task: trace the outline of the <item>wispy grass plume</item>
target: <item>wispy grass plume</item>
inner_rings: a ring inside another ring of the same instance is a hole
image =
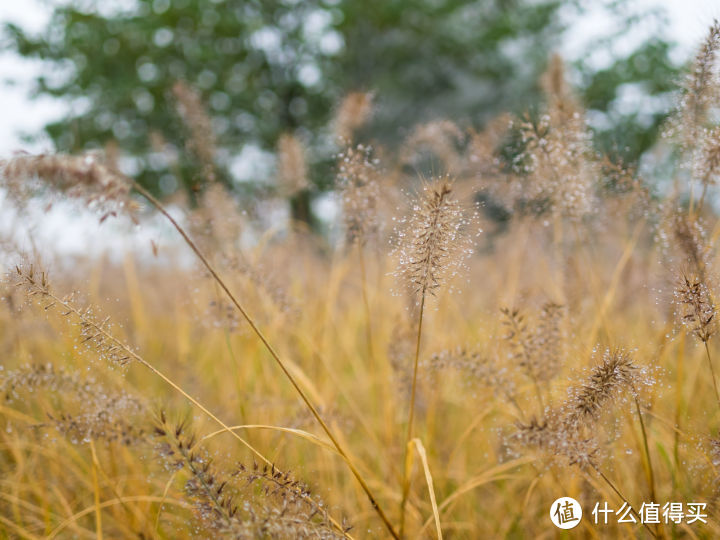
[[[470,237],[467,230],[470,223],[459,202],[453,195],[452,184],[448,177],[443,177],[423,186],[423,191],[413,208],[413,213],[406,221],[407,227],[400,233],[400,242],[396,252],[399,260],[397,273],[402,285],[408,287],[419,308],[410,402],[409,407],[406,443],[406,465],[404,469],[403,494],[401,502],[401,536],[403,535],[405,510],[409,488],[407,459],[409,444],[413,437],[418,364],[420,352],[425,304],[428,295],[435,295],[439,288],[462,267],[464,260],[471,252]]]

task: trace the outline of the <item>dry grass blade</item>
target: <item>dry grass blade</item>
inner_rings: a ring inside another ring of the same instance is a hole
[[[428,463],[426,451],[419,438],[414,438],[411,442],[415,447],[419,457],[422,463],[432,508],[436,527],[437,538],[440,540],[443,538],[439,513],[434,490],[432,477]]]
[[[102,540],[103,536],[102,530],[102,514],[100,506],[100,489],[98,479],[98,474],[99,464],[94,444],[91,440],[90,444],[92,459],[92,473],[94,497],[96,510],[95,509],[96,523],[96,535],[98,540]]]
[[[98,509],[102,509],[118,505],[123,505],[132,502],[145,502],[176,505],[183,507],[188,507],[188,503],[184,501],[165,497],[145,495],[137,495],[133,496],[120,497],[102,502],[99,506],[93,505],[75,513],[66,519],[56,527],[46,536],[46,540],[51,540],[59,535],[67,527],[84,516],[93,513]]]
[[[38,540],[42,538],[31,533],[11,520],[3,516],[0,516],[0,523],[3,523],[10,530],[21,537],[30,540]]]
[[[506,478],[506,472],[534,461],[533,457],[522,457],[496,466],[468,479],[447,497],[442,502],[438,507],[438,514],[440,514],[448,508],[464,494],[485,484]],[[422,534],[425,530],[434,521],[434,516],[430,516],[423,525],[418,534]]]
[[[242,425],[232,426],[226,429],[222,429],[208,434],[198,439],[197,445],[203,442],[223,433],[233,430],[247,429],[248,430],[256,429],[276,431],[293,435],[306,440],[317,446],[341,456],[334,445],[321,439],[315,435],[306,431],[300,429],[269,425],[257,424]]]
[[[452,185],[449,177],[443,177],[426,186],[408,221],[408,225],[397,251],[399,262],[397,274],[404,286],[409,287],[419,306],[419,311],[410,399],[405,447],[405,464],[403,476],[401,507],[400,512],[400,537],[404,532],[405,507],[409,493],[408,448],[413,435],[418,368],[426,301],[428,294],[434,295],[437,289],[462,266],[464,258],[471,252],[466,229],[470,223],[463,213],[461,206],[452,193]]]

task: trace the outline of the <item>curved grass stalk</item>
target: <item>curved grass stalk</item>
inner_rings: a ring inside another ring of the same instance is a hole
[[[615,485],[596,465],[592,464],[593,469],[618,496],[621,500],[627,504],[632,514],[634,514],[635,518],[640,520],[640,521],[651,535],[653,538],[657,538],[658,536],[649,526],[649,525],[642,520],[640,515],[619,490]]]
[[[49,299],[51,303],[45,306],[46,310],[54,306],[61,306],[67,315],[71,314],[75,316],[87,327],[91,328],[96,334],[91,338],[96,341],[99,335],[103,342],[112,344],[112,348],[122,350],[128,359],[132,359],[152,372],[179,393],[211,419],[223,428],[222,431],[227,431],[264,463],[279,470],[274,464],[248,442],[237,434],[231,428],[197,400],[190,395],[175,382],[105,329],[104,325],[87,316],[73,305],[51,292],[46,283],[44,274],[40,283],[30,275],[24,274],[18,269],[19,273],[32,289],[31,294],[39,294]],[[340,531],[344,532],[342,525],[329,516],[329,522]]]
[[[373,509],[378,515],[393,538],[400,538],[377,501],[365,480],[350,457],[300,386],[286,364],[279,356],[247,311],[232,293],[224,281],[186,232],[157,199],[137,182],[133,182],[133,188],[146,198],[172,225],[191,249],[238,310],[279,367],[335,447],[346,463],[368,498]],[[226,425],[222,424],[223,429],[230,429]]]
[[[409,494],[410,486],[411,463],[409,449],[411,441],[413,437],[413,426],[416,394],[417,378],[422,332],[424,311],[426,295],[426,291],[423,289],[421,299],[418,324],[418,328],[416,336],[415,354],[413,364],[413,375],[412,380],[408,422],[403,469],[402,492],[402,496],[400,508],[400,537],[404,537],[405,515],[405,510]]]

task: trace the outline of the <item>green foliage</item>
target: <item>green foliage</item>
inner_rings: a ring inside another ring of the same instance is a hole
[[[677,68],[669,62],[670,44],[656,38],[643,45],[626,57],[618,59],[609,67],[592,72],[585,68],[584,93],[585,106],[590,110],[600,114],[604,126],[596,129],[596,143],[603,152],[620,157],[626,161],[633,161],[654,144],[659,132],[658,128],[667,116],[671,101],[669,97],[676,89],[679,75]],[[642,99],[642,106],[630,108],[619,106],[618,101],[623,89],[629,90]]]
[[[320,190],[328,187],[334,148],[327,128],[338,100],[348,91],[367,90],[376,94],[377,114],[359,136],[395,146],[415,123],[444,117],[478,128],[499,111],[521,112],[537,103],[541,95],[537,81],[551,51],[559,45],[568,10],[577,10],[575,2],[564,0],[498,0],[490,2],[410,0],[267,0],[138,0],[128,9],[111,11],[92,0],[56,7],[46,30],[33,36],[14,25],[5,27],[6,40],[21,56],[48,60],[47,72],[37,78],[36,93],[60,97],[72,103],[68,117],[45,127],[59,151],[75,152],[104,146],[113,140],[128,159],[125,163],[141,183],[157,193],[166,194],[176,186],[197,187],[204,171],[187,147],[188,132],[176,110],[172,87],[176,81],[185,81],[200,92],[218,138],[217,177],[232,185],[231,165],[243,146],[251,143],[271,152],[280,133],[294,131],[308,147],[312,181]],[[619,88],[633,82],[652,95],[665,92],[674,72],[668,57],[668,45],[660,40],[648,43],[599,73],[583,69],[586,104],[606,115],[609,127],[600,133],[601,146],[619,134],[625,157],[634,159],[652,143],[664,110],[641,118],[640,113],[617,114],[613,109]]]
[[[389,142],[398,137],[398,127],[407,127],[419,122],[440,118],[463,120],[477,126],[501,111],[520,111],[538,100],[537,78],[544,69],[549,53],[559,42],[562,26],[558,12],[566,2],[556,0],[540,2],[518,1],[473,2],[457,0],[443,2],[370,0],[366,2],[346,2],[344,22],[338,28],[345,38],[347,47],[340,60],[347,90],[359,87],[377,92],[382,108],[374,124],[377,133]]]

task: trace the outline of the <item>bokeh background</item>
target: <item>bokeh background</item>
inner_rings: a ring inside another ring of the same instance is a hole
[[[531,114],[542,106],[541,76],[552,54],[559,54],[568,62],[570,79],[585,106],[597,150],[629,165],[652,166],[659,128],[672,108],[681,74],[714,17],[720,17],[720,5],[712,0],[639,0],[625,1],[513,0],[509,1],[429,0],[384,1],[321,0],[295,1],[199,0],[117,0],[112,2],[27,0],[0,4],[0,101],[3,105],[3,121],[0,125],[0,157],[17,151],[77,153],[102,149],[118,157],[119,168],[165,198],[182,192],[192,199],[207,172],[196,152],[186,152],[188,133],[178,107],[177,82],[196,92],[210,119],[208,137],[216,176],[240,197],[267,193],[277,187],[279,138],[289,133],[302,144],[310,187],[293,198],[286,212],[318,229],[333,219],[332,181],[338,145],[332,125],[342,98],[352,91],[371,93],[373,114],[357,135],[359,142],[377,143],[394,152],[419,124],[448,118],[463,130],[479,130],[500,113]],[[86,249],[88,226],[76,223],[77,234],[54,239],[51,243]],[[420,174],[437,172],[435,163],[415,164]],[[60,229],[54,221],[64,218],[62,211],[49,221],[47,236]]]

